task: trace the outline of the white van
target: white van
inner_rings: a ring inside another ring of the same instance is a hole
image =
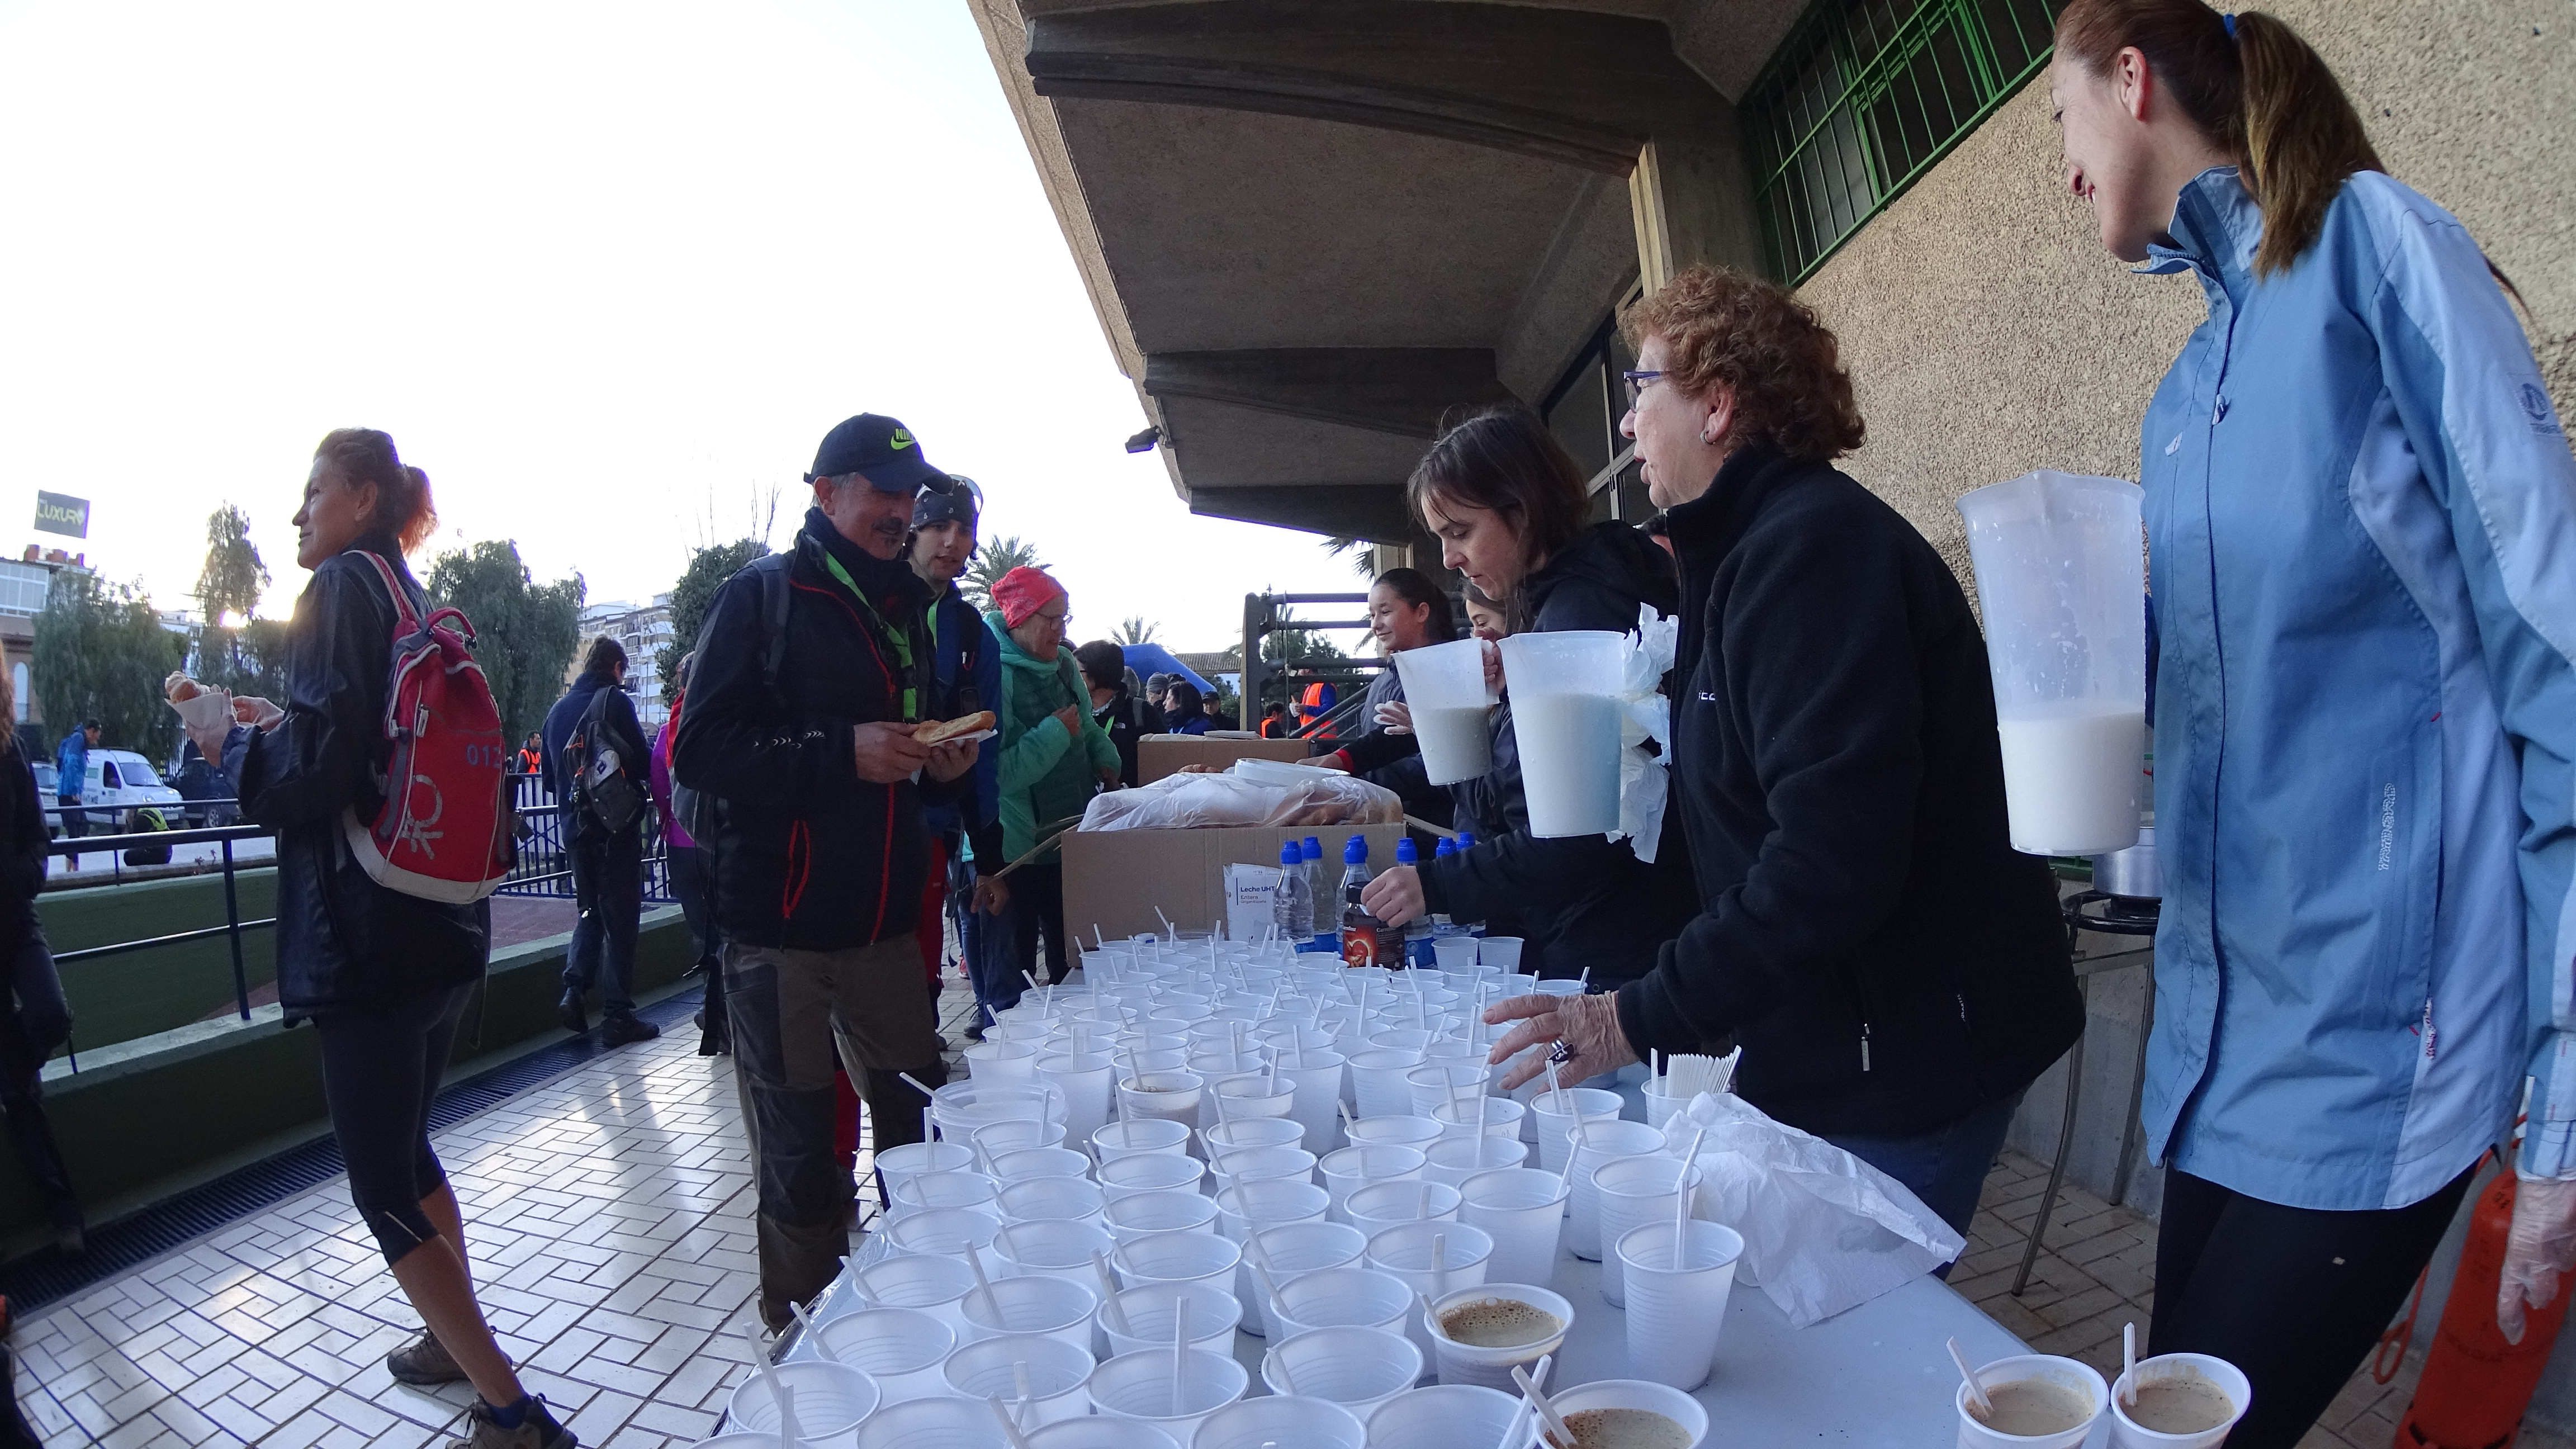
[[[166,784],[144,756],[129,750],[94,748],[88,752],[86,786],[81,795],[81,808],[88,817],[89,834],[121,833],[128,810],[146,806],[160,809],[171,824],[178,824],[178,808],[183,802],[179,792]],[[40,804],[49,809],[58,803],[57,770],[51,761],[36,764],[41,797]],[[48,815],[49,836],[60,838],[63,834],[60,815]]]

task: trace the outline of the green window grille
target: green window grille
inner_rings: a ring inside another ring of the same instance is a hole
[[[2046,64],[2061,0],[1819,0],[1793,30],[1748,94],[1742,108],[1768,254],[1775,275],[1793,284],[1803,281],[1841,245]]]

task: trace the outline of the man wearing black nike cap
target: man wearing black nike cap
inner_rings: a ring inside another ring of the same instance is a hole
[[[673,774],[713,804],[713,910],[724,939],[723,986],[756,1164],[760,1312],[774,1330],[830,1282],[844,1254],[855,1186],[834,1147],[835,1046],[868,1103],[877,1151],[922,1139],[926,1101],[901,1076],[935,1087],[946,1079],[914,934],[931,854],[921,805],[958,798],[979,755],[974,743],[924,747],[910,729],[936,707],[926,586],[902,557],[919,491],[942,475],[896,419],[862,413],[827,433],[807,476],[814,502],[790,551],[752,563],[719,588],[697,642],[698,662],[674,747]]]

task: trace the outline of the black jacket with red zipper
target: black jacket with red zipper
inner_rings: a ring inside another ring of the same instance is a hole
[[[748,565],[718,590],[696,643],[697,660],[671,759],[675,778],[718,803],[714,866],[714,916],[727,939],[747,945],[827,951],[869,945],[914,929],[928,869],[929,839],[921,817],[922,798],[949,799],[962,785],[866,782],[856,774],[853,731],[860,723],[905,721],[906,676],[888,629],[904,630],[916,662],[930,658],[922,611],[929,592],[905,562],[876,559],[843,539],[820,512],[811,509],[790,553]],[[785,638],[774,682],[767,676],[771,622],[760,570],[787,569]],[[875,618],[825,566],[827,550],[875,604]]]

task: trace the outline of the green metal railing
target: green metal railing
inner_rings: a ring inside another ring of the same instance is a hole
[[[1746,95],[1743,109],[1766,245],[1774,275],[1792,285],[1800,283],[2045,65],[2061,0],[1817,0]]]

